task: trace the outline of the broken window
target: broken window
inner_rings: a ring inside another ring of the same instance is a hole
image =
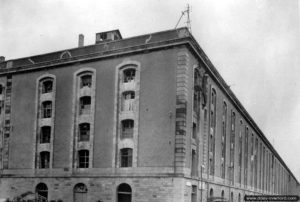
[[[125,111],[133,111],[134,109],[134,104],[135,92],[133,91],[127,91],[123,93],[122,100],[122,110]]]
[[[87,150],[79,150],[78,153],[78,168],[88,168],[89,166],[89,151]]]
[[[44,126],[41,128],[40,135],[40,143],[50,143],[51,131],[51,127],[49,126]]]
[[[80,88],[87,87],[91,87],[92,83],[92,75],[84,75],[82,76],[81,77]]]
[[[42,118],[51,118],[52,114],[52,102],[50,101],[46,101],[42,103]]]
[[[121,137],[124,138],[132,138],[133,136],[134,121],[130,119],[126,119],[128,120],[123,120],[122,123],[122,132]]]
[[[50,152],[44,151],[42,152],[40,152],[40,164],[39,168],[46,169],[44,168],[49,168],[50,160]]]
[[[51,80],[45,80],[47,81],[43,81],[42,84],[42,93],[48,93],[52,92],[53,88],[53,81]]]
[[[80,100],[80,114],[89,114],[91,109],[91,97],[89,96],[83,96],[85,97],[81,97]]]
[[[129,69],[127,69],[123,71],[123,82],[126,83],[134,81],[135,77],[136,70],[131,68]]]
[[[130,148],[123,148],[125,149],[121,149],[121,167],[132,167],[132,149]]]
[[[89,141],[90,131],[90,124],[88,123],[83,123],[79,125],[79,141]]]

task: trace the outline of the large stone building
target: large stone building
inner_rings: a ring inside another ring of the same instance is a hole
[[[96,34],[96,41],[94,45],[84,46],[81,34],[78,48],[7,61],[2,56],[0,66],[0,121],[1,127],[0,152],[0,198],[12,198],[34,192],[41,200],[46,198],[50,201],[102,202],[185,201],[189,202],[206,201],[213,197],[222,197],[232,201],[243,201],[243,197],[248,194],[298,194],[299,184],[295,177],[238,100],[190,33],[186,28],[172,30],[124,39],[118,30]]]

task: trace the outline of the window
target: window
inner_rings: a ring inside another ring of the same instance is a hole
[[[215,136],[216,118],[216,93],[215,89],[212,88],[211,93],[211,98],[210,115],[210,131],[209,148],[209,152],[211,153],[209,156],[210,160],[209,161],[209,173],[210,175],[214,175],[214,159],[215,153],[214,155],[215,145]]]
[[[123,71],[123,82],[126,83],[134,81],[135,77],[136,70],[131,68],[129,69],[127,69]]]
[[[125,111],[133,111],[134,109],[134,104],[135,92],[131,91],[126,91],[128,92],[124,92],[122,98],[122,110]]]
[[[233,184],[234,180],[234,162],[235,146],[235,125],[236,117],[235,112],[232,112],[231,115],[231,128],[230,145],[230,167],[229,171],[230,175],[230,179]]]
[[[52,102],[50,101],[46,101],[42,103],[42,118],[51,118],[52,114]]]
[[[47,185],[43,183],[39,183],[36,187],[35,191],[36,195],[36,200],[42,202],[47,202],[48,200],[48,190]]]
[[[117,193],[118,197],[117,195],[118,201],[116,202],[131,202],[132,190],[130,186],[131,185],[125,184],[127,183],[123,183],[119,185],[117,189]]]
[[[122,123],[122,131],[121,138],[131,138],[133,137],[134,121],[130,119],[126,119],[128,120],[123,120]]]
[[[230,202],[234,202],[234,199],[233,192],[231,192],[230,201]]]
[[[80,100],[80,112],[81,116],[83,114],[89,114],[91,109],[91,97],[89,96],[83,96],[85,97],[81,97]]]
[[[92,85],[92,75],[84,75],[80,77],[80,88],[87,87],[89,87],[89,89]]]
[[[242,177],[242,139],[243,123],[241,119],[240,123],[240,127],[239,140],[239,159],[238,163],[239,167],[239,183],[241,183],[242,179],[241,181]]]
[[[76,185],[75,186],[73,191],[74,193],[74,201],[77,202],[87,202],[87,194],[88,190],[85,184],[81,183],[80,183]]]
[[[49,93],[53,91],[53,81],[48,79],[42,82],[42,93],[44,94],[45,93]]]
[[[192,134],[192,138],[195,139],[196,139],[197,135],[197,126],[195,122],[193,122]]]
[[[128,148],[123,148],[125,149],[121,149],[121,167],[132,167],[132,149]]]
[[[90,131],[90,124],[88,123],[83,123],[79,125],[79,141],[89,141]]]
[[[0,85],[0,96],[3,92],[3,87],[4,86]]]
[[[49,168],[50,160],[50,152],[44,151],[42,152],[40,152],[40,164],[39,168],[43,169],[48,168]]]
[[[254,161],[254,187],[257,188],[257,179],[258,169],[257,165],[258,166],[257,162],[258,148],[258,140],[256,137],[255,144]]]
[[[244,159],[244,183],[247,187],[247,182],[248,178],[247,180],[248,172],[248,135],[249,131],[248,127],[245,126],[245,142],[244,146],[245,150]]]
[[[223,102],[223,106],[222,121],[222,130],[221,147],[221,176],[224,180],[225,178],[225,167],[226,151],[226,137],[227,121],[227,106],[226,102]]]
[[[89,151],[87,150],[79,150],[78,153],[78,168],[88,168],[89,166]]]
[[[51,131],[51,127],[49,126],[43,126],[42,128],[41,126],[40,135],[40,143],[50,143]]]
[[[195,69],[194,72],[194,95],[192,96],[194,96],[193,100],[194,98],[193,108],[196,113],[199,113],[200,107],[200,103],[201,87],[201,79],[200,74],[198,69]]]
[[[191,202],[197,202],[197,186],[196,185],[192,185],[191,200]]]
[[[195,150],[193,148],[192,153],[192,160],[191,171],[191,175],[194,176],[198,176],[197,171],[197,155]]]

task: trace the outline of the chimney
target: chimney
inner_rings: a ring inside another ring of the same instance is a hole
[[[4,56],[0,56],[0,63],[5,62],[5,57]]]
[[[84,45],[84,35],[83,34],[79,34],[78,45],[78,47],[83,47]]]

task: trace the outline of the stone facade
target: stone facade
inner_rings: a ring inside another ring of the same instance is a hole
[[[100,41],[96,44],[42,55],[0,62],[1,105],[0,124],[1,128],[0,149],[0,198],[12,199],[27,192],[35,193],[52,201],[106,201],[128,202],[157,201],[187,202],[206,201],[212,197],[222,197],[231,201],[242,201],[246,194],[298,194],[299,183],[250,116],[232,92],[196,41],[186,28],[172,30],[124,39]],[[40,89],[41,82],[45,77],[53,81],[49,93],[44,94]],[[45,141],[40,142],[42,126],[52,127]],[[51,101],[53,107],[44,109],[42,105],[43,101]],[[227,113],[223,113],[224,102],[227,107]],[[46,118],[39,115],[43,112],[48,113]],[[50,157],[41,155],[42,152],[48,152]]]

